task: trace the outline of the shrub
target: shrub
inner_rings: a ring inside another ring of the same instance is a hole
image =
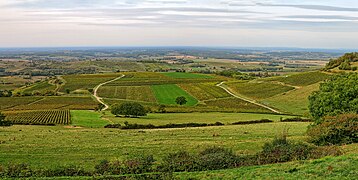
[[[190,171],[194,171],[198,169],[198,166],[196,162],[196,157],[193,155],[192,155],[185,151],[180,151],[176,153],[171,153],[163,159],[163,162],[160,168],[161,168],[162,171],[168,172],[175,172]]]
[[[28,165],[24,163],[19,163],[21,164],[9,164],[6,170],[5,176],[8,177],[14,178],[21,177],[31,177],[32,175],[32,171]]]
[[[335,117],[326,117],[321,124],[314,125],[309,128],[307,133],[310,137],[310,141],[315,144],[320,145],[339,144],[337,145],[343,144],[354,143],[358,142],[358,114],[343,114]]]
[[[116,104],[111,107],[111,113],[117,116],[119,115],[123,115],[128,117],[131,116],[135,117],[142,116],[146,116],[146,109],[141,104],[134,102],[127,102],[120,104],[121,105]]]
[[[281,119],[280,122],[312,122],[312,120],[310,119],[304,119],[300,117],[295,117],[291,118]]]
[[[199,153],[199,157],[197,159],[200,170],[208,170],[225,169],[235,167],[237,163],[237,157],[233,152],[232,150],[223,148],[221,147],[210,147]]]
[[[265,123],[269,123],[274,122],[274,121],[267,119],[262,119],[260,120],[256,120],[246,121],[242,121],[231,123],[233,125],[241,125],[250,124]]]
[[[296,160],[303,160],[308,159],[311,152],[314,148],[315,147],[306,143],[296,142],[289,142],[286,137],[287,136],[281,136],[283,137],[276,138],[271,142],[264,144],[262,151],[258,154],[258,160],[260,164],[278,163],[282,162],[286,162]]]

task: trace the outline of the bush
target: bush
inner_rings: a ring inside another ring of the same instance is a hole
[[[307,133],[310,137],[310,141],[315,144],[320,145],[326,145],[335,144],[339,145],[341,144],[358,143],[358,114],[343,114],[335,117],[326,117],[320,124],[314,125],[309,128]]]
[[[196,159],[198,160],[197,164],[199,165],[201,171],[202,170],[208,170],[225,169],[234,167],[237,165],[237,161],[238,157],[234,154],[232,150],[223,148],[221,147],[210,147],[199,153],[199,157]]]
[[[181,151],[176,153],[171,153],[163,159],[163,162],[160,168],[161,168],[162,171],[169,172],[175,172],[190,171],[194,171],[198,169],[198,165],[196,162],[196,157],[193,155],[192,155],[185,151]]]
[[[312,120],[310,119],[304,119],[300,117],[295,117],[291,118],[281,119],[280,122],[312,122]]]
[[[262,119],[260,120],[256,120],[246,121],[242,121],[231,123],[233,125],[241,125],[250,124],[265,123],[269,123],[274,122],[274,121],[267,119]]]
[[[289,142],[286,137],[287,136],[281,136],[283,137],[276,138],[271,142],[267,143],[264,145],[262,150],[258,155],[258,162],[261,164],[266,164],[275,163],[286,162],[296,160],[303,160],[308,159],[310,154],[314,148],[315,147],[306,143],[296,142]]]

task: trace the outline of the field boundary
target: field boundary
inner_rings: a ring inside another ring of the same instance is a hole
[[[109,107],[110,106],[106,104],[103,100],[103,98],[99,97],[97,91],[98,93],[98,89],[102,86],[109,83],[113,82],[122,78],[126,76],[123,73],[121,76],[111,80],[101,83],[94,88],[94,92],[93,95],[97,101],[105,106],[102,110],[107,110]]]
[[[228,93],[233,96],[233,97],[238,98],[244,101],[260,106],[273,112],[278,114],[282,114],[282,112],[276,110],[263,104],[259,103],[258,103],[255,101],[244,98],[237,95],[232,92],[227,88],[224,85],[223,87],[224,81],[216,85],[217,86],[223,89]]]

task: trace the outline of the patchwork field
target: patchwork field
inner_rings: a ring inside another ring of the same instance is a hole
[[[155,85],[151,86],[152,89],[156,97],[157,101],[161,104],[176,104],[175,99],[180,96],[184,96],[188,102],[184,105],[188,106],[192,106],[196,104],[197,104],[198,101],[193,97],[190,95],[185,91],[176,85],[170,84],[166,84],[168,85]]]
[[[108,74],[96,74],[76,75],[69,75],[63,76],[63,78],[65,81],[64,87],[63,85],[60,90],[64,92],[67,88],[68,89],[71,91],[73,91],[79,89],[83,89],[87,90],[89,88],[93,88],[99,84],[116,78],[122,75],[118,73],[112,73]]]
[[[51,84],[47,81],[43,81],[43,82],[36,83],[33,85],[24,89],[23,88],[23,93],[29,93],[31,94],[36,92],[41,93],[45,93],[47,91],[52,91],[56,89],[56,86]]]

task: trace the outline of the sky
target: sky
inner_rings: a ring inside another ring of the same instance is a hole
[[[314,48],[348,48],[353,49],[358,48],[358,0],[353,0],[0,0],[0,47],[53,47],[76,46],[215,46],[250,47],[291,47]]]

